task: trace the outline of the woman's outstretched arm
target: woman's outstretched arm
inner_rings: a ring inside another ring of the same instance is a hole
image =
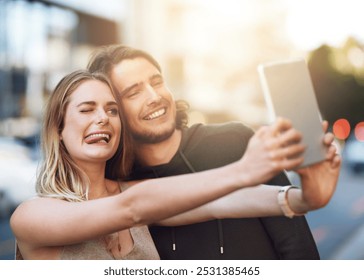
[[[136,185],[121,194],[110,197],[75,203],[49,198],[40,198],[28,201],[19,206],[11,218],[11,225],[17,239],[21,242],[26,242],[35,246],[52,246],[76,243],[135,226],[153,223],[192,209],[235,191],[241,188],[256,185],[269,179],[284,169],[291,169],[298,166],[303,160],[301,154],[305,148],[299,143],[300,134],[293,129],[289,121],[280,119],[274,125],[260,129],[250,140],[245,155],[238,161],[223,167],[197,173],[157,179],[143,182]]]

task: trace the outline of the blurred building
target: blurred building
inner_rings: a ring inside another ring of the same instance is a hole
[[[36,133],[39,128],[38,124],[41,117],[44,101],[62,76],[74,69],[85,68],[90,52],[94,47],[102,45],[116,43],[120,41],[119,23],[115,21],[110,13],[102,13],[102,9],[95,11],[81,6],[75,1],[49,1],[1,0],[0,5],[0,73],[0,135],[26,137]],[[108,1],[114,3],[114,13],[123,7],[117,1]]]
[[[214,121],[241,120],[252,125],[258,125],[266,121],[265,106],[256,71],[257,64],[272,59],[285,58],[294,54],[284,31],[284,19],[287,13],[281,5],[270,4],[265,1],[222,1],[140,0],[109,0],[102,2],[55,0],[2,0],[0,12],[0,134],[17,134],[20,130],[24,135],[37,128],[33,120],[39,121],[45,99],[63,75],[74,69],[85,67],[89,56],[93,49],[101,45],[116,43],[124,43],[149,51],[159,60],[164,70],[167,82],[177,98],[187,99],[191,103],[193,120],[209,122]],[[17,118],[26,118],[30,122],[27,129],[19,128],[22,122],[17,122]]]
[[[0,0],[0,167],[0,199],[2,208],[9,197],[17,197],[16,204],[33,190],[36,166],[39,152],[35,147],[38,138],[44,103],[61,77],[73,70],[86,67],[91,52],[99,46],[116,43],[126,44],[149,51],[161,63],[166,81],[177,99],[187,99],[191,105],[190,122],[220,122],[236,120],[255,127],[267,122],[267,113],[256,69],[259,63],[282,59],[307,57],[322,112],[333,124],[336,119],[349,119],[351,127],[347,132],[357,131],[357,135],[364,135],[364,114],[362,108],[364,100],[364,52],[362,30],[361,0],[334,1],[314,0],[299,1],[285,0],[152,0],[111,0],[99,1],[77,0]],[[335,220],[342,205],[350,206],[353,200],[363,215],[362,177],[345,172],[341,184],[342,190],[332,202],[333,207],[324,208],[328,214],[322,218],[317,210],[317,223],[311,217],[315,237],[325,257],[330,257],[331,249],[325,253],[326,240],[333,241],[333,248],[343,240],[329,239],[329,234],[342,238],[337,229],[353,229],[341,225],[349,222],[356,226],[359,222],[347,214],[339,223]],[[12,258],[14,241],[6,220],[6,235],[0,236],[0,252]],[[333,225],[322,227],[323,222],[331,219]],[[24,149],[23,142],[32,147],[30,151]],[[358,40],[346,38],[355,34]]]

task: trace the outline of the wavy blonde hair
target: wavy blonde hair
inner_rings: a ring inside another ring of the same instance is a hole
[[[63,78],[58,84],[49,99],[45,108],[41,138],[41,145],[43,158],[38,173],[36,185],[37,194],[42,197],[52,197],[70,201],[83,201],[88,199],[88,191],[90,183],[88,177],[77,165],[72,159],[60,138],[61,133],[64,127],[64,119],[71,95],[78,87],[82,83],[89,80],[97,80],[106,84],[110,89],[120,109],[121,108],[119,96],[115,92],[110,81],[104,74],[98,73],[91,73],[86,70],[79,70],[71,73]],[[105,173],[105,176],[111,179],[127,176],[131,168],[132,159],[128,152],[132,150],[130,146],[132,142],[122,129],[121,139],[117,151],[113,157],[107,161]],[[124,121],[120,113],[119,114],[123,128]]]

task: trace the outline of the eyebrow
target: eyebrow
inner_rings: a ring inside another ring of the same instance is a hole
[[[139,83],[135,83],[126,88],[120,92],[120,95],[123,96],[129,92],[133,89],[143,84],[143,82],[137,82]],[[156,73],[158,74],[155,74],[150,77],[149,76],[149,81],[152,81],[159,78],[162,79],[163,79],[163,77],[160,73]]]
[[[79,107],[83,105],[90,105],[95,106],[96,104],[96,102],[94,101],[85,101],[80,103],[75,107]],[[105,104],[108,106],[112,105],[116,105],[118,104],[114,101],[110,101]]]
[[[151,81],[157,79],[163,79],[163,76],[159,73],[157,74],[152,75],[149,79]]]
[[[142,83],[143,85],[143,82],[139,82],[139,83],[132,84],[132,85],[126,88],[120,92],[120,95],[123,96],[133,89],[141,85]]]

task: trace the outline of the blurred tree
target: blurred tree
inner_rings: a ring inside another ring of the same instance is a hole
[[[350,62],[350,53],[354,48],[358,50],[364,48],[356,40],[349,38],[343,48],[336,49],[326,45],[323,45],[311,53],[308,64],[320,108],[324,119],[327,119],[331,124],[340,118],[347,118],[352,128],[359,122],[364,120],[364,95],[363,72],[358,69],[358,63],[354,64]],[[351,60],[355,59],[352,55]]]

